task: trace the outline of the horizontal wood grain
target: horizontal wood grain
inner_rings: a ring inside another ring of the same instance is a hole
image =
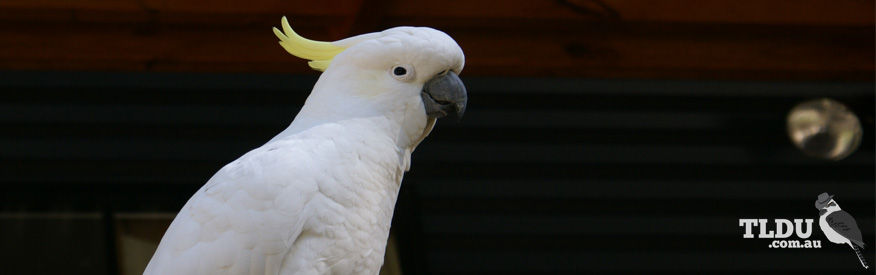
[[[836,28],[776,27],[760,26],[750,31],[738,26],[710,26],[630,24],[622,26],[582,25],[581,30],[563,33],[532,33],[488,32],[448,29],[467,54],[466,74],[473,75],[620,77],[794,79],[834,79],[863,80],[872,79],[874,59],[872,30],[868,28]],[[164,71],[254,72],[311,73],[304,62],[285,53],[269,31],[270,26],[213,28],[201,26],[168,26],[160,25],[145,29],[137,24],[75,24],[36,24],[24,26],[0,25],[0,69]],[[302,32],[319,32],[317,27],[304,27]]]
[[[466,75],[530,76],[565,76],[611,78],[739,79],[770,80],[872,80],[874,69],[873,1],[829,1],[825,0],[777,1],[678,0],[664,1],[636,0],[576,1],[509,1],[500,5],[487,1],[446,1],[439,3],[392,1],[347,1],[340,3],[289,1],[210,2],[199,0],[169,1],[107,1],[103,0],[35,1],[12,0],[0,2],[0,70],[51,70],[213,72],[237,72],[314,74],[303,61],[288,55],[277,44],[269,29],[278,24],[281,15],[289,15],[294,28],[307,37],[322,40],[332,40],[398,25],[424,25],[442,29],[455,38],[465,51],[467,59]]]
[[[383,14],[390,17],[422,17],[494,19],[498,18],[557,19],[570,19],[587,20],[612,18],[631,21],[696,22],[768,24],[837,25],[872,25],[874,1],[860,0],[642,0],[577,0],[543,1],[517,0],[506,1],[472,0],[446,0],[436,3],[413,1],[369,1],[366,6],[380,6]],[[80,0],[64,1],[42,0],[7,0],[0,3],[0,9],[10,11],[38,11],[42,12],[61,11],[71,12],[100,11],[119,13],[149,12],[154,13],[245,14],[272,14],[338,16],[355,15],[365,7],[362,0],[329,1],[279,0],[234,1],[182,0],[175,1],[153,0]]]

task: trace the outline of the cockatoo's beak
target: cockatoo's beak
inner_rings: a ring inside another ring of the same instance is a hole
[[[449,72],[438,75],[426,82],[421,93],[421,97],[425,107],[428,118],[441,118],[453,113],[459,118],[463,117],[467,102],[467,92],[465,87],[456,73],[449,71]]]

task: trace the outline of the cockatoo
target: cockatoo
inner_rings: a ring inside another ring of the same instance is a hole
[[[464,53],[454,40],[443,32],[428,27],[398,27],[332,42],[323,42],[306,39],[295,33],[284,16],[281,21],[282,30],[273,29],[282,47],[293,55],[310,60],[309,65],[322,73],[302,108],[290,126],[266,143],[224,166],[189,199],[166,231],[144,274],[377,274],[382,264],[394,208],[403,175],[410,167],[411,153],[431,131],[437,119],[452,114],[461,117],[467,104],[467,91],[458,76],[464,65]]]

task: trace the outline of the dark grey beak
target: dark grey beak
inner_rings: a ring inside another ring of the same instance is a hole
[[[441,118],[453,113],[459,118],[463,117],[467,102],[467,92],[465,87],[457,74],[451,71],[444,74],[438,75],[426,82],[421,93],[421,97],[425,107],[428,118]]]

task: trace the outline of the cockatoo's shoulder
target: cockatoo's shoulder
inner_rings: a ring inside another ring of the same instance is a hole
[[[314,139],[287,139],[266,144],[249,152],[223,167],[189,200],[169,227],[145,273],[150,274],[256,274],[276,274],[287,251],[301,231],[306,217],[311,216],[307,211],[306,205],[318,191],[319,176],[312,169],[322,154],[334,150],[333,141]]]

